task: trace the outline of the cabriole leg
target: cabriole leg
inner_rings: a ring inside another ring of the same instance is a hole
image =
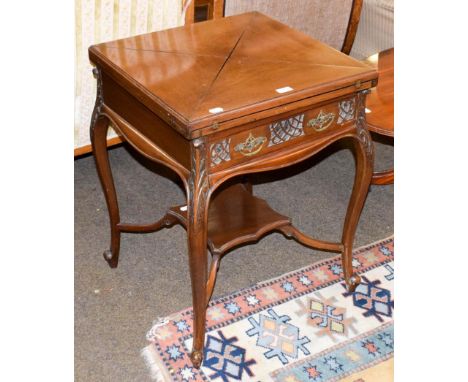
[[[120,232],[117,225],[119,224],[120,220],[117,197],[112,175],[107,150],[107,134],[109,123],[108,117],[103,116],[95,117],[91,130],[91,141],[98,174],[102,185],[106,201],[110,219],[111,239],[110,249],[106,250],[103,255],[111,268],[117,267],[120,247]]]
[[[342,239],[343,250],[342,255],[342,264],[345,281],[349,292],[353,292],[360,283],[360,277],[353,272],[352,259],[352,253],[354,237],[359,219],[369,188],[372,176],[374,153],[372,140],[366,126],[364,110],[365,110],[364,95],[362,92],[358,97],[358,117],[356,129],[357,134],[353,139],[353,145],[356,164],[356,168],[354,184],[346,215],[343,232]]]
[[[206,289],[208,276],[207,275],[207,226],[209,195],[208,175],[206,172],[204,143],[197,138],[193,143],[192,148],[192,168],[189,182],[188,203],[188,240],[190,273],[191,279],[194,317],[193,328],[193,349],[191,355],[191,359],[195,368],[199,368],[202,363],[205,332],[205,321],[207,305],[207,296]]]

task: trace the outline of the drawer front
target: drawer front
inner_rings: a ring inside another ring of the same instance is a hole
[[[287,118],[265,125],[259,126],[210,143],[209,147],[208,158],[212,168],[223,168],[235,162],[241,162],[291,145],[302,141],[311,139],[327,134],[355,121],[356,115],[356,99],[352,97],[305,111]]]

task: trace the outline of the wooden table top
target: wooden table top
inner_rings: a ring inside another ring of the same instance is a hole
[[[394,135],[394,48],[378,53],[378,64],[379,79],[377,87],[367,96],[366,105],[367,110],[366,118],[369,130],[373,131],[380,134],[393,137]]]
[[[89,50],[90,59],[146,106],[164,119],[169,116],[187,136],[198,129],[249,115],[255,120],[255,114],[267,110],[272,110],[272,114],[282,112],[276,108],[315,96],[329,93],[341,89],[342,94],[349,88],[348,93],[356,92],[356,86],[369,89],[377,78],[377,70],[256,11],[240,15],[137,36],[92,46]]]

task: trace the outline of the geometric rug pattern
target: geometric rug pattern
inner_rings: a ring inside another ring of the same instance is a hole
[[[189,357],[192,341],[192,309],[189,308],[165,318],[157,320],[147,335],[149,343],[142,353],[150,369],[152,378],[159,382],[181,381],[230,382],[241,381],[264,382],[326,382],[337,381],[354,382],[393,381],[393,280],[394,276],[393,259],[394,241],[392,237],[355,250],[353,254],[353,266],[360,273],[362,281],[354,293],[348,293],[343,282],[340,257],[331,258],[258,284],[212,301],[207,312],[207,329],[203,364],[200,370],[193,368]]]

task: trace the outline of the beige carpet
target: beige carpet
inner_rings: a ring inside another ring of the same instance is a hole
[[[192,305],[187,263],[185,231],[180,227],[145,235],[123,234],[119,268],[111,270],[102,257],[102,251],[108,247],[109,233],[107,211],[92,157],[85,157],[75,161],[75,374],[77,382],[130,381],[147,381],[149,378],[140,355],[140,350],[146,345],[145,334],[153,319]],[[254,192],[265,199],[279,212],[292,217],[298,227],[311,235],[328,240],[338,240],[354,175],[354,160],[349,150],[335,148],[302,164],[278,174],[267,174],[257,179]],[[276,233],[266,237],[256,245],[240,248],[227,255],[223,261],[214,295],[218,296],[235,291],[259,281],[269,279],[333,255],[310,250]],[[140,165],[148,163],[122,146],[112,150],[110,155],[120,200],[121,215],[125,221],[152,221],[162,215],[167,207],[183,201],[183,192],[160,167]],[[372,187],[357,232],[355,246],[362,246],[393,234],[393,186]],[[382,168],[392,164],[393,148],[377,145],[377,167]]]

